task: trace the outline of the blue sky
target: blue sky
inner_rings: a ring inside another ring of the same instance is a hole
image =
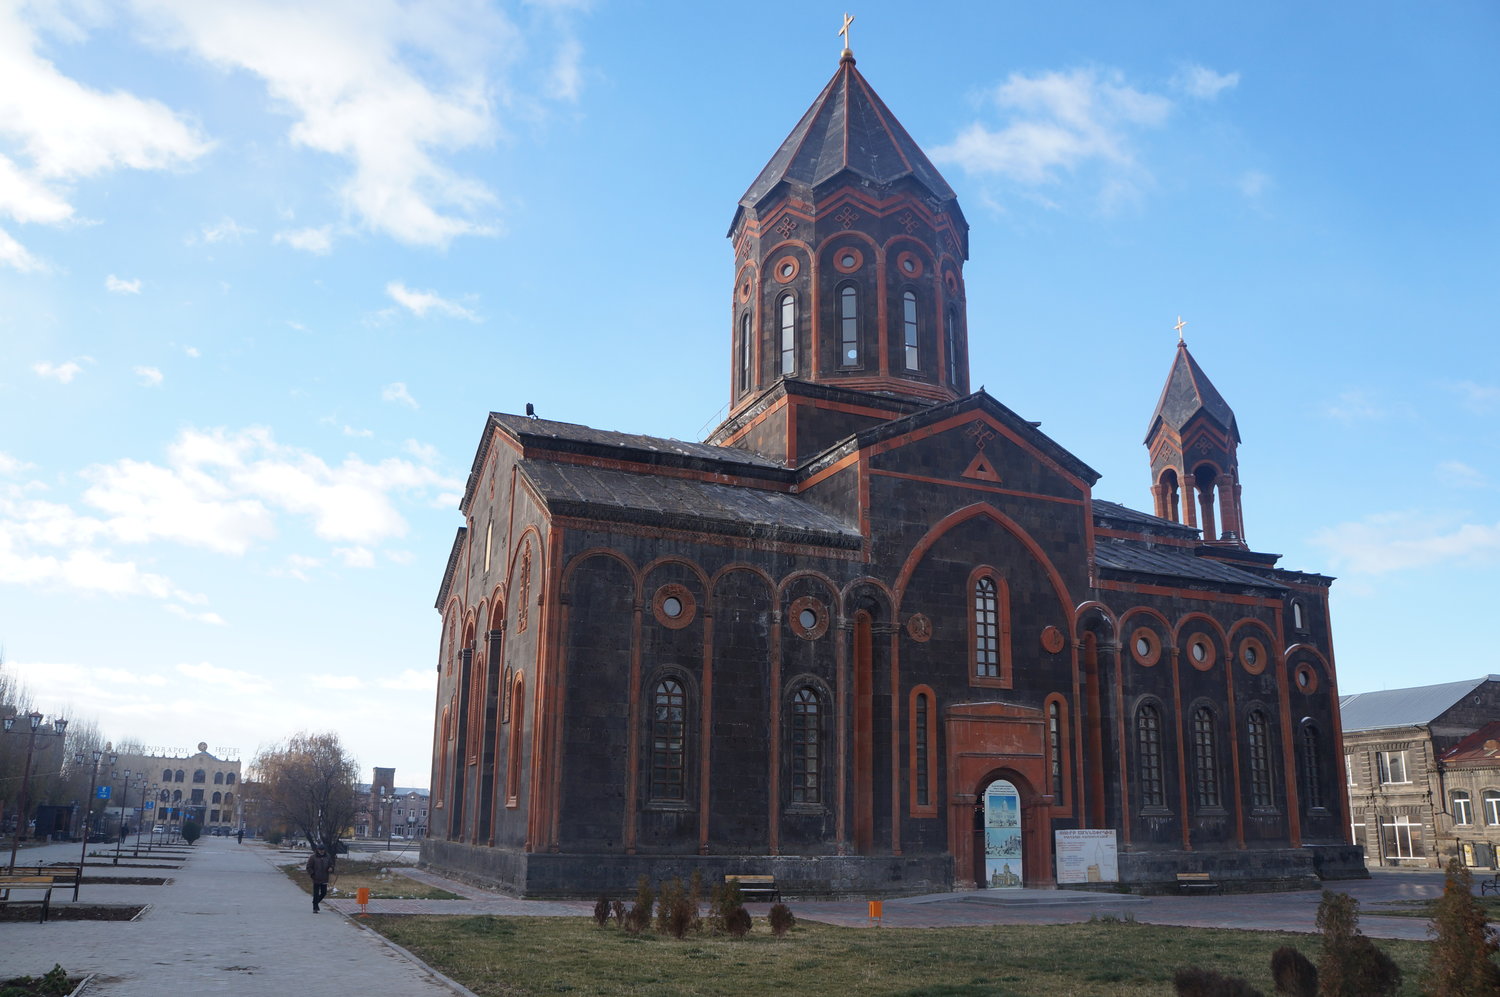
[[[426,785],[439,625],[432,605],[459,516],[455,506],[487,412],[535,406],[545,418],[700,440],[728,401],[730,256],[725,234],[737,199],[837,67],[841,7],[799,3],[199,2],[0,2],[0,648],[39,708],[95,719],[109,738],[254,750],[300,729],[337,729],[364,766],[395,765],[400,785]],[[972,227],[968,282],[973,380],[1102,473],[1095,496],[1149,509],[1145,428],[1172,360],[1179,313],[1192,351],[1239,416],[1247,540],[1292,568],[1333,573],[1336,653],[1343,692],[1454,680],[1500,669],[1433,636],[1474,633],[1500,563],[1500,368],[1495,347],[1500,300],[1500,10],[1493,3],[1027,4],[900,4],[879,0],[853,10],[858,66],[956,189]]]

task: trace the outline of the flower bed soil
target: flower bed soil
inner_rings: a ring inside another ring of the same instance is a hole
[[[140,915],[149,905],[54,904],[49,908],[48,921],[130,921]],[[37,922],[39,915],[34,903],[0,905],[0,922]]]

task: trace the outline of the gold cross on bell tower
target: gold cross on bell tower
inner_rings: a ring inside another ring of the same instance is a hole
[[[842,26],[838,34],[844,38],[844,54],[852,54],[852,48],[850,42],[850,27],[856,18],[846,12],[843,16],[843,21]]]
[[[1179,314],[1176,325],[1175,323],[1173,329],[1178,332],[1179,339],[1179,343],[1183,343],[1183,337],[1182,330],[1188,323],[1185,322]]]

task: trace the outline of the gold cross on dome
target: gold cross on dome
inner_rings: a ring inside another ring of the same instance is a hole
[[[1179,338],[1179,343],[1183,342],[1183,337],[1182,330],[1188,323],[1185,322],[1179,314],[1176,324],[1172,327],[1178,332]]]
[[[846,12],[843,16],[843,24],[838,34],[844,37],[844,47],[846,51],[852,51],[850,43],[850,26],[856,18]]]

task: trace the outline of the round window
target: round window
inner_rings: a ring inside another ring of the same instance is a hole
[[[787,620],[792,631],[798,636],[807,640],[814,640],[823,636],[828,630],[829,618],[826,606],[819,600],[811,596],[805,596],[794,600],[788,608]]]
[[[662,601],[662,611],[664,615],[670,618],[675,619],[681,615],[683,608],[681,600],[674,596],[670,596]]]
[[[798,619],[801,625],[804,629],[811,631],[816,627],[818,620],[817,614],[811,609],[805,608],[800,611]]]
[[[1135,649],[1137,654],[1143,657],[1149,656],[1151,651],[1151,642],[1144,637],[1138,637],[1135,643]]]
[[[908,257],[902,260],[902,268],[907,274],[916,273],[916,264],[914,259]]]
[[[691,624],[696,614],[696,602],[690,590],[684,585],[677,583],[668,583],[657,589],[652,599],[651,606],[655,619],[663,625],[671,629],[683,629]]]
[[[1206,645],[1201,642],[1196,642],[1191,645],[1191,652],[1194,660],[1201,662],[1207,659],[1207,650]]]
[[[841,257],[840,262],[841,266],[848,268],[853,268],[857,262],[856,257],[852,254],[846,254]]]
[[[781,276],[785,278],[790,278],[796,270],[793,264],[789,262],[785,262],[781,266],[779,271]]]
[[[1258,653],[1255,647],[1247,644],[1242,652],[1245,664],[1252,669],[1257,666],[1259,662],[1259,658]]]
[[[1128,646],[1131,650],[1135,661],[1142,666],[1149,667],[1156,665],[1160,659],[1162,648],[1160,639],[1156,633],[1148,627],[1143,626],[1136,629],[1132,632]]]

